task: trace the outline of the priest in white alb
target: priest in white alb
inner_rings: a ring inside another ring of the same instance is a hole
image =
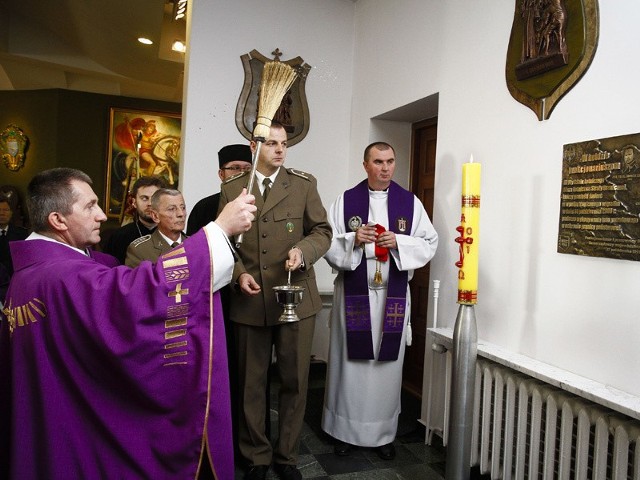
[[[374,448],[381,458],[387,460],[395,458],[394,442],[398,423],[404,354],[410,322],[411,301],[408,283],[415,269],[425,266],[436,253],[438,236],[421,202],[411,193],[392,181],[396,162],[394,147],[383,142],[376,142],[365,148],[363,165],[368,178],[343,194],[330,207],[329,220],[333,229],[332,244],[324,259],[339,273],[335,282],[330,327],[330,342],[327,381],[322,421],[322,429],[337,440],[334,453],[343,456],[349,454],[353,446]]]

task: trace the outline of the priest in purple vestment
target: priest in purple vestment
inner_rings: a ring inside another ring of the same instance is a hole
[[[99,227],[106,219],[87,175],[75,169],[57,168],[37,174],[28,186],[28,201],[34,232],[28,239],[11,244],[15,270],[4,306],[0,332],[0,477],[16,479],[193,479],[208,471],[219,480],[234,479],[225,334],[218,290],[230,281],[235,257],[226,237],[248,230],[255,215],[254,197],[244,192],[213,221],[178,247],[161,256],[155,264],[145,261],[134,269],[117,265],[116,259],[89,249],[100,241]]]

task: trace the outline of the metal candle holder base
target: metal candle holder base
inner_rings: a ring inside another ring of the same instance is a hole
[[[450,404],[449,439],[447,447],[446,480],[468,480],[470,476],[471,450],[472,443],[473,411],[477,355],[477,328],[474,305],[460,304],[453,334],[453,359]]]
[[[302,300],[303,296],[304,288],[299,286],[285,285],[273,287],[277,302],[282,306],[284,310],[282,314],[279,318],[279,322],[294,322],[300,320],[295,311],[296,308]]]

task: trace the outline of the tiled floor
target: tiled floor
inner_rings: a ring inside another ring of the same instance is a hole
[[[339,457],[333,454],[333,440],[321,430],[320,425],[323,400],[326,368],[323,363],[313,363],[311,368],[305,424],[301,440],[298,467],[304,479],[325,480],[371,480],[400,479],[443,480],[445,475],[445,450],[441,445],[427,446],[424,442],[424,429],[417,421],[420,411],[419,401],[408,394],[402,393],[402,411],[399,421],[398,433],[395,442],[397,457],[390,461],[381,460],[372,449],[358,448],[346,457]],[[277,413],[273,407],[277,401],[277,390],[273,387],[271,395],[272,408],[271,421],[271,438],[277,437]],[[266,479],[278,479],[277,475],[271,470]],[[236,475],[238,480],[243,478],[243,472],[238,469]]]

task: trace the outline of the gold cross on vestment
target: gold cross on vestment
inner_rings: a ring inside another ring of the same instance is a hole
[[[389,320],[389,322],[393,322],[393,327],[397,326],[398,321],[403,322],[405,316],[404,311],[404,307],[398,303],[394,303],[388,310],[386,315]]]
[[[175,290],[168,293],[169,298],[170,297],[175,297],[175,302],[177,303],[181,303],[182,299],[182,295],[186,295],[189,294],[189,289],[182,289],[181,285],[183,284],[179,283],[178,283]]]

